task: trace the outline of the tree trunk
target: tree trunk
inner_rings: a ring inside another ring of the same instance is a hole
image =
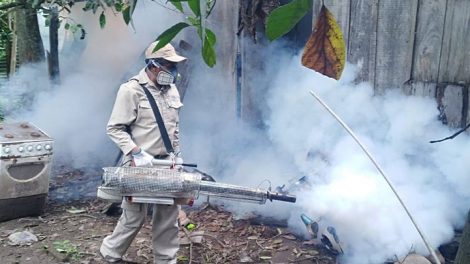
[[[457,252],[456,258],[454,262],[456,264],[469,264],[470,262],[470,210],[469,212],[465,226],[463,232],[459,248]]]
[[[17,48],[18,60],[17,62],[20,66],[27,63],[31,63],[43,61],[45,57],[44,53],[44,49],[42,41],[40,34],[36,10],[30,7],[26,2],[26,0],[20,0],[24,3],[24,7],[18,8],[15,12],[15,32],[17,36]]]

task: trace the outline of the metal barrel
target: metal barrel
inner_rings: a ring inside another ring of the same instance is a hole
[[[218,182],[204,181],[200,181],[199,194],[220,197],[220,198],[236,200],[251,202],[262,204],[266,203],[267,196],[267,192],[262,190],[240,186],[228,184]]]

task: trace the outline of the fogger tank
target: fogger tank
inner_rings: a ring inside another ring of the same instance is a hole
[[[30,123],[0,123],[0,221],[3,221],[26,216],[32,216],[41,214],[44,208],[46,202],[49,186],[49,178],[51,170],[51,166],[53,150],[53,140],[44,132]]]

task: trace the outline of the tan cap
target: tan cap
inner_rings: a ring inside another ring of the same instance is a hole
[[[186,60],[186,58],[177,54],[173,46],[169,43],[164,46],[155,52],[153,52],[154,49],[158,42],[159,41],[154,41],[156,42],[151,43],[149,47],[146,49],[145,54],[145,58],[147,59],[158,58],[162,58],[169,61],[176,62],[180,62]]]

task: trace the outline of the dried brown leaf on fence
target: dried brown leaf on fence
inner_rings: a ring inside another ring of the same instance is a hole
[[[343,36],[340,28],[330,11],[324,6],[322,6],[320,13],[316,22],[315,27],[305,47],[302,57],[302,65],[334,79],[338,80],[340,77],[345,65],[345,46]]]

